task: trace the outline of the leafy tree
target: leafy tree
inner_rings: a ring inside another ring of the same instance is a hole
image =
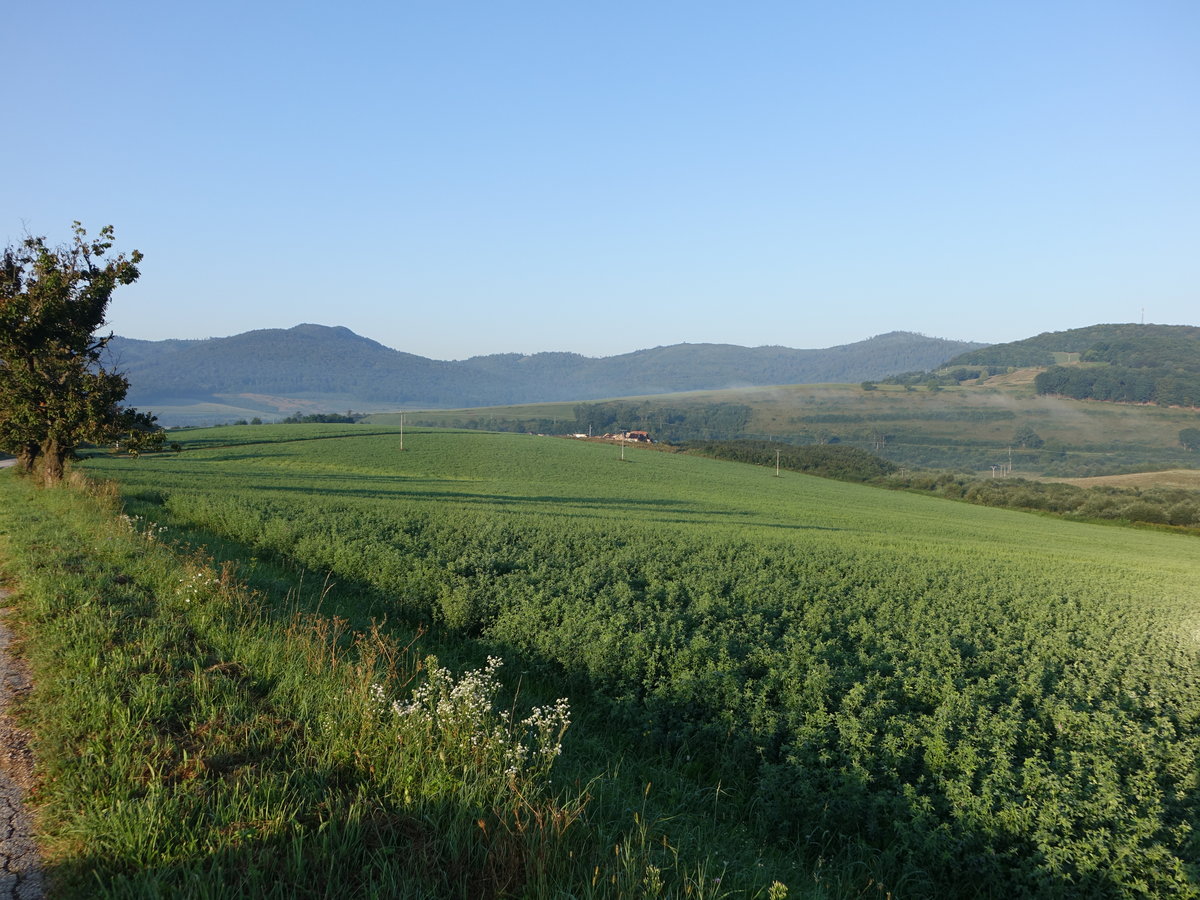
[[[1044,446],[1044,441],[1031,426],[1025,425],[1018,428],[1015,432],[1012,439],[1012,443],[1017,446],[1024,448],[1035,449]]]
[[[166,432],[158,425],[156,416],[130,408],[125,408],[120,411],[114,426],[115,433],[124,437],[117,441],[118,448],[123,450],[136,459],[143,453],[162,450],[166,444]],[[175,452],[179,452],[183,449],[179,443],[170,443],[170,449]]]
[[[102,350],[112,337],[95,334],[104,325],[106,311],[115,288],[136,281],[142,256],[138,251],[106,258],[113,245],[113,226],[106,226],[91,240],[79,222],[74,223],[71,243],[50,248],[43,237],[28,237],[18,245],[5,248],[0,266],[0,448],[14,454],[26,474],[38,469],[42,480],[49,485],[61,480],[65,462],[81,442],[107,442],[129,434],[133,448],[148,449],[162,441],[149,436],[157,430],[153,417],[121,406],[129,385],[124,376],[101,366]]]
[[[1186,449],[1196,451],[1200,451],[1200,428],[1189,427],[1181,430],[1179,433],[1179,443]]]

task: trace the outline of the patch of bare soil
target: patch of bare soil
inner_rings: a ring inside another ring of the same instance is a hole
[[[1155,487],[1194,490],[1200,490],[1200,469],[1176,469],[1173,470],[1080,478],[1043,478],[1039,480],[1072,484],[1083,487],[1105,486],[1142,489]]]
[[[985,379],[979,383],[989,386],[1032,386],[1036,375],[1043,371],[1046,367],[1030,367],[1018,369],[1010,373],[992,376]]]

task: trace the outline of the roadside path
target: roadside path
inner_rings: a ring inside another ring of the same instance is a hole
[[[0,900],[40,900],[44,895],[41,866],[32,830],[32,823],[22,803],[32,782],[32,756],[29,746],[29,734],[18,728],[10,713],[12,702],[32,689],[26,664],[11,653],[12,634],[5,619],[10,610],[5,605],[9,591],[0,587]]]
[[[15,458],[10,459],[4,459],[0,460],[0,468],[5,468],[15,466],[16,462]]]

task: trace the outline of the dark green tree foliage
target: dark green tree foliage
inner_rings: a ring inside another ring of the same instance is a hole
[[[1200,328],[1189,326],[1114,324],[1044,334],[1022,341],[975,350],[950,361],[949,365],[1002,364],[1013,366],[1049,366],[1034,379],[1038,393],[1114,402],[1151,403],[1167,406],[1200,406]],[[1078,361],[1085,365],[1055,366],[1054,352],[1078,354]]]
[[[963,367],[959,367],[946,372],[947,376],[951,378],[958,383],[969,380],[977,379],[981,377],[987,369],[970,369]]]
[[[740,434],[745,430],[753,410],[749,405],[728,403],[702,404],[684,407],[673,407],[650,403],[611,402],[595,404],[577,404],[574,408],[576,430],[596,435],[623,430],[646,430],[657,440],[683,440]]]
[[[1159,330],[1152,326],[1143,326],[1132,332],[1093,344],[1080,355],[1083,362],[1103,362],[1127,368],[1178,369],[1200,374],[1200,329],[1184,326],[1173,326],[1166,330]]]
[[[840,445],[820,445],[798,446],[765,441],[744,440],[740,441],[713,441],[688,443],[685,448],[690,452],[719,459],[772,466],[776,465],[777,453],[780,468],[844,481],[865,482],[893,473],[897,467],[890,462],[861,449]]]
[[[1103,365],[1084,367],[1052,367],[1034,377],[1038,393],[1114,402],[1151,403],[1167,406],[1200,406],[1200,375],[1161,368],[1134,368],[1116,365]]]
[[[1015,432],[1012,439],[1013,445],[1023,448],[1034,449],[1040,448],[1044,445],[1044,441],[1031,426],[1025,425],[1018,428]]]
[[[970,351],[950,360],[946,366],[968,365],[1036,366],[1053,365],[1055,352],[1080,354],[1085,361],[1089,359],[1136,368],[1155,362],[1159,364],[1174,366],[1186,360],[1198,363],[1197,354],[1200,349],[1200,327],[1126,323],[1122,324],[1101,324],[1057,332],[1048,332],[1026,339]]]
[[[982,378],[1006,372],[1009,368],[1005,366],[983,366],[968,368],[960,366],[950,370],[905,372],[881,379],[880,383],[905,386],[906,388],[924,387],[930,390],[938,390],[942,386],[960,385],[965,381]]]
[[[969,352],[952,360],[951,364],[958,363],[982,365],[1024,367],[1050,365],[1055,361],[1052,352],[1034,347],[1019,347],[1008,344],[1003,344]]]
[[[318,424],[322,423],[351,424],[358,421],[363,417],[349,414],[327,413],[321,413],[302,415],[298,413],[281,420],[281,424]]]
[[[107,307],[116,287],[136,281],[141,253],[106,258],[113,245],[113,227],[105,226],[93,240],[77,221],[69,245],[49,248],[44,237],[28,237],[18,246],[5,248],[0,273],[0,448],[17,456],[22,471],[33,472],[36,466],[45,484],[60,481],[65,462],[79,443],[115,440],[120,435],[131,435],[127,446],[136,453],[155,444],[154,417],[121,407],[128,385],[122,374],[101,367],[101,354],[109,338],[95,335],[104,324]]]
[[[1028,481],[1022,478],[980,478],[968,473],[917,471],[904,473],[894,472],[876,483],[892,488],[931,493],[946,498],[987,506],[1042,512],[1073,519],[1168,525],[1189,529],[1200,525],[1200,491],[1163,487],[1144,489],[1107,486],[1085,487],[1063,483]]]
[[[1200,451],[1200,428],[1185,428],[1180,431],[1179,436],[1179,443],[1186,449],[1196,451]]]

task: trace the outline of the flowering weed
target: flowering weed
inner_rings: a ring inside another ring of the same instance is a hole
[[[424,662],[425,681],[415,689],[407,703],[396,700],[387,703],[381,685],[371,684],[372,697],[385,712],[397,718],[402,726],[402,739],[419,741],[437,746],[440,760],[457,768],[503,776],[512,781],[547,777],[555,760],[561,753],[562,739],[570,723],[569,702],[561,697],[553,706],[535,707],[526,718],[516,721],[514,715],[497,712],[496,699],[501,686],[496,673],[504,663],[497,657],[488,657],[485,667],[466,672],[456,680],[449,670],[440,666],[436,657],[429,656]]]

